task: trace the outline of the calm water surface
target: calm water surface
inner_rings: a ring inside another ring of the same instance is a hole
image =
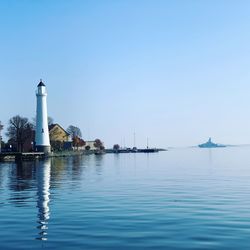
[[[0,249],[154,249],[250,249],[250,147],[241,148],[195,149],[181,149],[151,154],[108,154],[101,156],[92,155],[79,157],[54,159],[46,161],[15,163],[0,163]]]

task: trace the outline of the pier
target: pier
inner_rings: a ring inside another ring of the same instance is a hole
[[[28,152],[24,153],[18,152],[8,152],[0,153],[0,162],[13,161],[29,161],[38,160],[36,159],[42,160],[47,158],[64,157],[69,157],[85,155],[94,154],[95,152],[94,150],[82,151],[84,150],[78,151],[69,151],[53,152],[49,153],[39,152]]]
[[[31,152],[27,153],[15,152],[7,152],[5,153],[0,153],[0,162],[5,161],[16,161],[29,160],[42,159],[46,157],[45,153],[41,152]]]

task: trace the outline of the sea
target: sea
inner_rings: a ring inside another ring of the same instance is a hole
[[[250,147],[228,147],[209,149],[193,148],[171,149],[165,152],[151,153],[135,153],[92,155],[86,155],[63,158],[54,158],[41,161],[8,162],[0,163],[0,249],[6,250],[11,249],[112,249],[155,249],[250,249]]]

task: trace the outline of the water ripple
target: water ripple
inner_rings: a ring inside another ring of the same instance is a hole
[[[146,155],[142,154],[106,155],[98,158],[93,155],[76,158],[53,159],[52,161],[25,163],[19,165],[13,164],[0,164],[0,218],[1,224],[0,245],[1,249],[38,249],[42,248],[53,249],[132,249],[249,249],[250,219],[250,170],[248,162],[249,153],[246,149],[228,149],[209,152],[195,149],[183,151],[172,151],[158,154]]]

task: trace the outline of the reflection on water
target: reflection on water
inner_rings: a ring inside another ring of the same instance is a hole
[[[212,153],[212,149],[210,148],[208,149],[209,159],[209,163],[211,166],[213,162]]]
[[[39,226],[37,228],[40,230],[38,239],[41,240],[47,240],[47,236],[48,224],[50,212],[49,206],[50,198],[50,183],[51,165],[51,161],[50,159],[46,159],[45,161],[38,162],[36,165],[36,170],[37,170],[36,174],[37,184],[37,194],[38,222]]]
[[[250,167],[249,148],[224,148],[211,150],[201,149],[185,149],[174,150],[157,154],[118,154],[92,155],[62,158],[55,158],[44,161],[0,164],[0,225],[1,229],[0,240],[0,249],[114,249],[150,249],[248,249],[250,244],[249,236],[250,220]]]
[[[12,164],[12,167],[10,171],[10,176],[9,189],[12,190],[11,194],[9,199],[11,203],[13,203],[17,206],[21,206],[25,205],[26,200],[30,199],[30,192],[29,192],[32,188],[33,182],[35,178],[35,172],[36,170],[33,162],[17,162],[16,164]]]
[[[104,157],[102,156],[104,155],[95,155],[94,162],[96,173],[99,175],[101,175],[102,171],[102,166]]]

